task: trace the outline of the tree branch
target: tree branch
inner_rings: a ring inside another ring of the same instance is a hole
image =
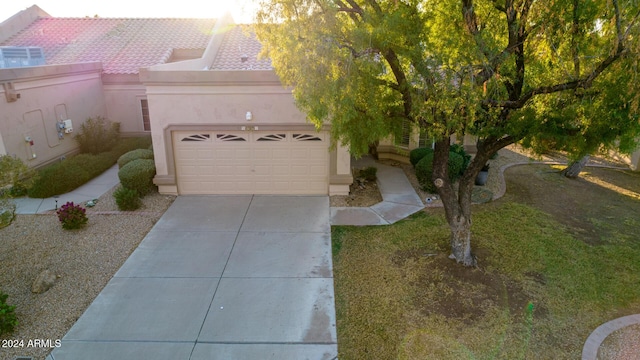
[[[374,48],[369,48],[359,51],[358,51],[352,46],[347,44],[341,43],[338,42],[334,40],[339,48],[343,49],[344,48],[348,49],[351,53],[354,59],[355,58],[359,58],[366,55],[376,54],[380,54],[382,52],[378,49]]]
[[[619,51],[609,56],[602,62],[588,75],[581,79],[554,85],[538,87],[529,91],[516,100],[503,101],[499,101],[488,99],[484,101],[484,104],[494,106],[510,109],[520,109],[534,96],[542,94],[548,94],[581,88],[585,89],[590,87],[595,79],[626,51],[622,48]]]
[[[357,7],[358,8],[351,7],[353,8],[349,8],[344,2],[340,0],[335,1],[338,6],[339,7],[335,10],[339,12],[344,12],[348,13],[352,20],[356,23],[360,21],[360,18],[358,18],[358,15],[363,16],[363,12],[361,8]]]
[[[336,10],[340,12],[355,13],[362,15],[363,12],[360,10],[355,9],[351,8],[344,7],[340,7],[336,9]]]
[[[371,5],[375,12],[379,14],[382,13],[382,10],[379,4],[374,0],[368,0],[367,2]]]
[[[389,49],[382,54],[389,65],[395,77],[398,84],[398,88],[397,91],[401,92],[405,112],[405,116],[413,122],[413,118],[411,115],[412,106],[412,102],[411,87],[403,70],[397,55],[393,50]]]

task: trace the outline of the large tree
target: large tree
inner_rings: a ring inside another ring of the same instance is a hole
[[[423,0],[262,0],[256,27],[258,36],[283,83],[294,86],[294,96],[298,105],[318,127],[330,121],[333,140],[349,145],[355,155],[366,153],[370,144],[386,136],[398,134],[404,122],[409,121],[435,139],[433,180],[442,199],[451,234],[452,257],[467,266],[476,264],[471,251],[471,193],[477,173],[498,150],[517,141],[535,147],[551,146],[569,151],[578,158],[603,146],[620,146],[628,150],[638,132],[637,107],[638,26],[639,6],[636,0],[581,1],[577,0],[473,0],[447,1]],[[477,136],[477,153],[457,184],[451,182],[447,173],[450,141],[452,134],[471,134]]]

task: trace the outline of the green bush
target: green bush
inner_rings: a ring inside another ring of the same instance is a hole
[[[139,193],[135,190],[121,186],[117,188],[113,195],[119,210],[126,211],[131,211],[140,208],[141,202]]]
[[[120,170],[124,165],[134,160],[141,159],[154,159],[154,155],[152,150],[144,149],[137,149],[126,153],[119,158],[117,162]]]
[[[151,142],[150,137],[144,137],[140,138],[128,138],[120,139],[117,144],[111,151],[102,153],[96,155],[90,154],[81,154],[69,158],[40,170],[36,180],[28,191],[28,195],[33,198],[44,198],[69,192],[75,189],[101,174],[115,164],[120,156],[130,151],[135,149],[148,147]]]
[[[144,136],[142,137],[131,137],[121,138],[119,141],[111,151],[119,154],[118,157],[130,151],[137,149],[145,149],[150,147],[152,143],[151,136]]]
[[[423,189],[434,194],[437,190],[432,180],[433,166],[433,159],[434,153],[432,152],[424,156],[417,164],[415,170],[417,179]],[[451,151],[449,154],[448,169],[450,179],[453,181],[457,180],[460,176],[462,167],[464,163],[464,158],[460,155]]]
[[[19,158],[8,155],[0,155],[0,189],[2,192],[1,196],[8,196],[12,197],[23,196],[28,188],[32,185],[35,178],[36,172],[32,169]]]
[[[465,150],[463,145],[457,144],[452,144],[450,147],[450,151],[458,154],[463,158],[463,162],[462,167],[460,172],[460,176],[464,173],[471,160],[471,155],[468,154]]]
[[[367,181],[371,182],[376,181],[377,177],[377,171],[378,169],[376,167],[370,166],[359,171],[359,177],[363,178]]]
[[[146,159],[138,159],[130,162],[121,168],[118,173],[119,178],[122,186],[137,191],[140,196],[145,195],[153,189],[154,185],[152,181],[156,171],[154,160]]]
[[[14,312],[15,306],[8,305],[6,302],[8,295],[0,291],[0,335],[12,332],[18,323],[16,316]]]
[[[15,214],[16,206],[12,199],[7,198],[3,197],[0,197],[0,229],[10,225],[15,218]]]
[[[418,148],[411,150],[409,154],[409,158],[410,162],[414,167],[415,168],[417,164],[422,158],[428,154],[433,154],[433,149],[424,147],[422,148]]]
[[[109,151],[115,146],[119,138],[120,123],[116,122],[112,122],[102,117],[98,116],[97,117],[88,119],[81,125],[79,134],[74,137],[79,144],[81,153],[87,153],[96,154]]]

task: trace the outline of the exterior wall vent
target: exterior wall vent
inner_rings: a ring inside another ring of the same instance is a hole
[[[40,47],[24,47],[0,46],[0,68],[9,68],[24,67],[45,65],[45,57],[43,49]]]

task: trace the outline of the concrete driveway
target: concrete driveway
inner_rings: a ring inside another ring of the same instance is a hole
[[[90,359],[94,360],[129,359],[143,360],[281,359],[337,359],[337,348],[329,217],[329,199],[325,196],[249,196],[182,196],[177,199],[63,339],[62,346],[51,353],[47,360]]]

